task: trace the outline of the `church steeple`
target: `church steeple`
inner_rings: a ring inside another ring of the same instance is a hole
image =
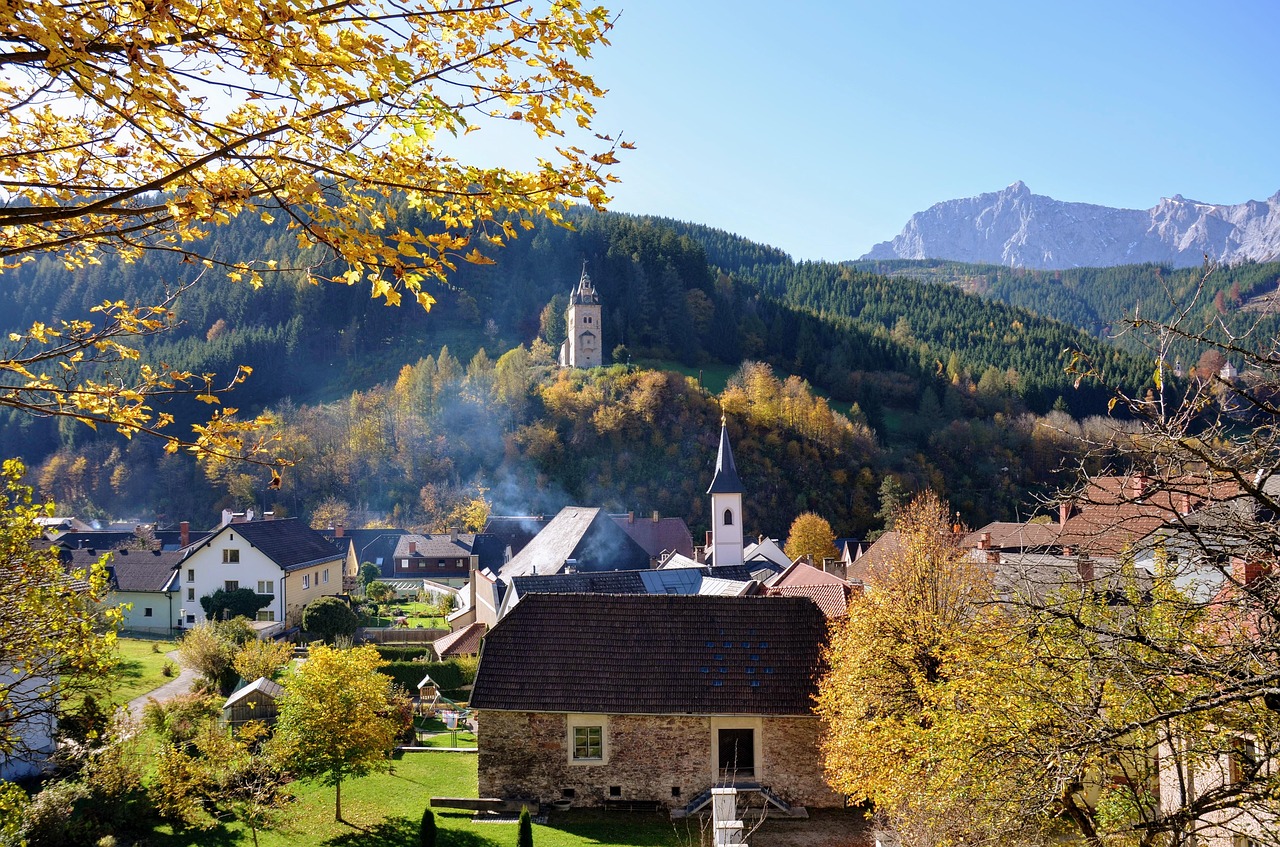
[[[742,499],[744,487],[736,469],[728,434],[726,418],[722,415],[721,428],[715,475],[708,489],[711,499],[712,545],[712,562],[714,566],[731,565],[741,565],[743,561]]]
[[[722,421],[715,474],[708,490],[707,494],[728,493],[743,493],[743,485],[737,472],[727,430],[727,419],[722,414]]]
[[[571,291],[569,304],[566,314],[566,338],[561,347],[559,360],[561,367],[581,368],[600,367],[603,363],[602,311],[597,292],[590,278],[584,260],[582,274],[577,284]]]

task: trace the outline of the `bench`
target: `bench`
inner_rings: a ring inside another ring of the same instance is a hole
[[[605,810],[635,812],[656,812],[664,808],[660,801],[617,798],[605,798]]]
[[[433,808],[453,808],[479,812],[512,813],[518,814],[522,809],[528,809],[531,815],[539,812],[539,803],[534,800],[508,800],[495,798],[431,797],[429,802]]]

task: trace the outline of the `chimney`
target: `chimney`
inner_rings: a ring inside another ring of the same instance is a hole
[[[708,549],[712,548],[713,544],[713,531],[707,531],[705,537],[705,544]]]
[[[1082,582],[1088,583],[1093,581],[1095,577],[1094,567],[1093,563],[1088,554],[1081,554],[1077,560],[1077,573]]]
[[[255,511],[252,509],[248,509],[245,514],[245,520],[248,522],[253,522],[255,515]]]
[[[991,536],[989,532],[985,532],[980,535],[977,546],[979,550],[987,550],[991,549]]]
[[[415,556],[417,552],[417,546],[415,541],[410,541],[408,545],[408,552],[410,556]]]
[[[181,521],[179,525],[180,531],[180,546],[185,547],[190,544],[190,523],[187,521]]]
[[[335,529],[335,538],[344,538],[344,525],[341,523],[337,523]]]
[[[456,526],[452,526],[454,527],[450,527],[450,540],[457,543],[459,534],[460,528]]]
[[[1178,513],[1184,516],[1188,515],[1192,512],[1190,494],[1187,492],[1181,492],[1178,496]]]
[[[660,519],[659,511],[655,510],[652,513],[652,520],[654,523],[658,523]]]
[[[1059,524],[1064,525],[1070,518],[1074,510],[1074,502],[1070,499],[1065,499],[1059,503]]]
[[[635,512],[630,510],[627,514],[627,524],[634,524],[635,520]]]
[[[1130,496],[1135,500],[1139,500],[1145,495],[1147,487],[1147,478],[1144,472],[1139,471],[1132,476],[1130,482]]]
[[[1247,586],[1269,573],[1269,566],[1259,561],[1252,559],[1243,559],[1233,556],[1231,562],[1232,576],[1233,580],[1242,585]]]
[[[275,519],[274,510],[267,510],[269,511],[264,511],[263,516],[264,520],[270,521]]]

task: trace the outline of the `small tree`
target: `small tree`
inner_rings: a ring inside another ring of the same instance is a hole
[[[424,811],[421,821],[419,833],[419,847],[436,847],[437,839],[437,827],[432,808],[428,807]]]
[[[532,822],[527,807],[522,807],[518,823],[518,828],[517,847],[533,847]]]
[[[244,619],[234,619],[226,622],[206,621],[196,625],[186,632],[179,647],[179,654],[183,665],[193,669],[203,677],[208,687],[220,689],[234,684],[233,665],[240,647],[254,638],[253,632]]]
[[[805,512],[795,518],[789,530],[785,551],[786,555],[793,560],[806,556],[810,556],[813,563],[820,566],[824,558],[835,557],[837,553],[834,543],[834,534],[828,521],[814,512]]]
[[[234,658],[233,668],[244,680],[251,682],[262,677],[272,679],[289,663],[293,654],[293,646],[286,642],[255,640],[244,645]]]
[[[370,584],[379,578],[381,574],[380,568],[376,564],[369,562],[364,562],[360,565],[359,572],[359,580],[362,586],[367,590]]]
[[[309,657],[285,683],[285,694],[279,699],[279,716],[270,746],[283,764],[304,779],[316,779],[335,788],[335,820],[342,821],[341,788],[343,780],[387,769],[396,740],[404,728],[390,678],[378,671],[385,663],[372,645],[342,651],[322,646],[311,650]]]
[[[274,602],[274,597],[270,595],[261,595],[248,588],[238,588],[230,591],[220,588],[211,594],[201,597],[199,602],[207,617],[212,620],[228,620],[238,617],[243,617],[251,620],[255,618],[257,612]]]
[[[321,637],[328,643],[333,643],[339,637],[350,637],[354,635],[358,622],[357,616],[345,602],[335,597],[322,597],[308,605],[303,611],[302,626],[305,631]]]
[[[376,581],[366,585],[366,596],[370,601],[381,604],[393,599],[396,593],[394,588],[385,582]]]

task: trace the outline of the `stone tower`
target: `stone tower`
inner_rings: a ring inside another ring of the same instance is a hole
[[[707,493],[711,495],[711,512],[713,565],[743,565],[742,497],[744,488],[737,472],[727,432],[726,420],[722,415],[722,422],[715,474]]]
[[[571,293],[569,306],[566,315],[566,326],[567,336],[560,350],[560,367],[583,368],[598,367],[602,365],[603,342],[601,320],[601,308],[596,290],[592,284],[584,263],[581,279]]]

